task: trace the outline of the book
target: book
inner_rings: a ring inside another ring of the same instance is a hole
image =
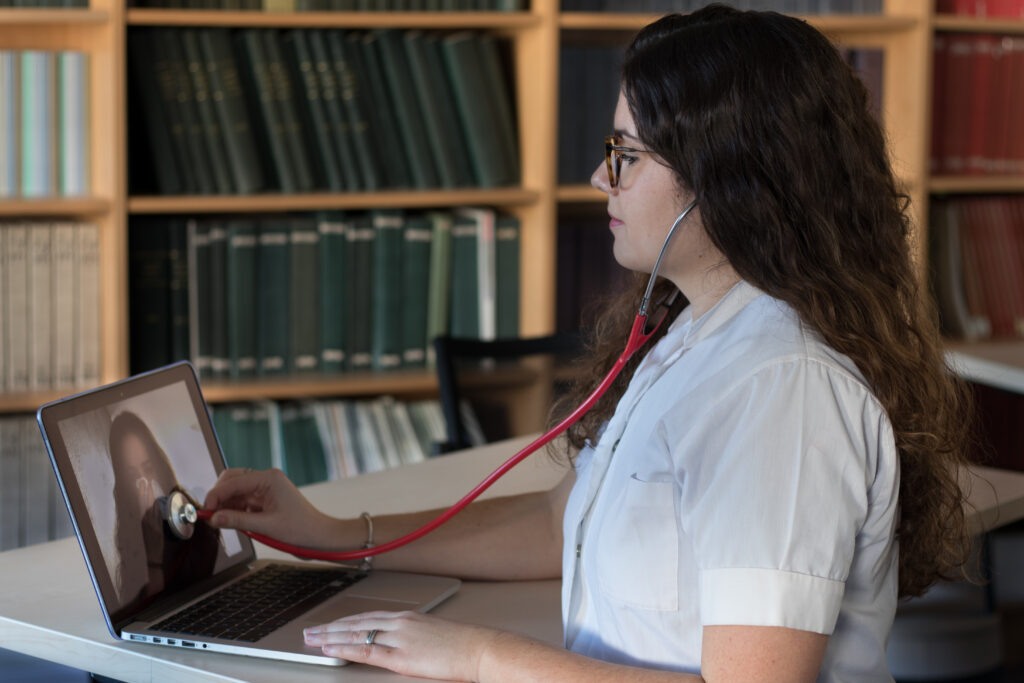
[[[252,118],[256,148],[260,155],[261,164],[267,173],[267,184],[274,189],[288,193],[299,192],[299,187],[291,156],[288,151],[288,139],[286,135],[282,116],[278,110],[276,91],[271,77],[267,52],[259,29],[243,29],[232,34],[239,54],[239,70],[249,109],[252,113]]]
[[[316,188],[316,181],[312,172],[313,166],[310,159],[310,151],[307,146],[305,128],[296,107],[296,84],[289,72],[281,47],[281,34],[275,29],[259,31],[263,41],[268,73],[286,147],[285,151],[290,156],[290,167],[294,175],[294,192],[306,192]]]
[[[78,258],[76,268],[77,279],[75,309],[76,340],[75,349],[76,384],[81,387],[91,387],[99,383],[102,347],[100,292],[100,262],[99,229],[96,224],[84,223],[77,226],[75,252]]]
[[[57,120],[58,135],[57,144],[59,163],[57,182],[57,193],[63,196],[86,196],[90,190],[89,89],[89,55],[83,52],[71,51],[62,51],[57,54],[58,107]]]
[[[288,371],[290,334],[289,327],[290,283],[290,237],[288,220],[274,217],[260,221],[258,228],[256,314],[258,328],[257,335],[257,345],[260,375],[273,375],[284,374]]]
[[[281,34],[282,51],[295,88],[295,102],[304,144],[310,151],[309,158],[313,166],[315,186],[337,192],[346,189],[350,184],[343,172],[334,141],[335,129],[328,115],[322,92],[321,80],[318,76],[307,31],[303,29],[294,29]]]
[[[480,309],[480,296],[478,278],[478,257],[479,224],[471,214],[456,213],[450,230],[451,248],[451,265],[449,311],[450,318],[449,329],[451,337],[479,339],[481,326],[479,317]]]
[[[288,326],[290,331],[289,350],[289,368],[292,373],[306,373],[320,370],[320,311],[318,303],[321,294],[319,261],[320,237],[315,220],[307,217],[290,218],[289,232],[290,244],[289,285]]]
[[[519,180],[516,166],[512,165],[503,146],[506,139],[500,132],[496,134],[496,128],[502,124],[494,117],[498,105],[488,99],[495,91],[487,81],[488,75],[484,69],[482,52],[477,35],[473,32],[463,31],[445,37],[441,43],[444,62],[453,90],[457,110],[472,164],[477,185],[483,187],[493,187],[513,184]]]
[[[222,379],[230,375],[230,360],[228,344],[228,320],[226,306],[227,279],[226,274],[227,231],[224,220],[210,220],[207,235],[208,260],[206,266],[208,270],[207,287],[199,292],[208,308],[207,316],[204,321],[208,329],[210,357],[210,376]]]
[[[51,285],[53,296],[53,346],[52,350],[53,382],[54,388],[63,389],[73,387],[75,383],[74,349],[75,345],[74,310],[76,283],[75,224],[65,221],[53,223],[51,236],[52,252],[52,276]]]
[[[404,214],[399,210],[375,210],[370,213],[375,236],[373,242],[373,271],[371,295],[372,341],[372,365],[375,370],[392,370],[401,366],[403,349],[402,344],[402,274],[406,264],[402,263]]]
[[[209,238],[210,224],[205,220],[190,219],[187,224],[187,241],[189,272],[189,307],[190,359],[201,379],[213,375],[213,355],[211,331],[210,275],[211,277]]]
[[[29,337],[28,358],[29,371],[28,386],[30,390],[52,389],[52,304],[53,296],[51,284],[52,265],[51,229],[48,223],[35,223],[29,230],[27,273],[28,299],[29,303],[27,324]]]
[[[227,133],[222,129],[208,75],[208,69],[201,49],[197,32],[192,29],[184,28],[174,31],[181,45],[192,93],[194,99],[199,131],[199,138],[209,160],[212,179],[212,191],[218,194],[230,194],[236,191],[225,144]]]
[[[344,371],[346,357],[346,321],[344,301],[349,294],[346,289],[347,277],[346,247],[348,219],[341,212],[320,212],[316,217],[319,240],[319,261],[320,281],[319,304],[320,330],[320,369],[327,374]]]
[[[374,254],[376,234],[371,218],[367,213],[355,216],[347,234],[346,251],[346,259],[349,282],[346,299],[346,322],[348,354],[348,369],[354,371],[370,370],[373,365],[373,327],[371,303],[375,261]]]
[[[257,272],[257,229],[255,221],[250,219],[232,219],[226,223],[226,242],[225,285],[227,341],[228,374],[233,378],[251,377],[257,374],[258,356],[257,341],[258,337],[256,292],[258,287]]]
[[[476,269],[471,280],[467,279],[475,288],[477,330],[470,337],[485,340],[494,340],[497,335],[496,248],[495,237],[496,213],[492,209],[473,207],[459,207],[455,212],[457,217],[476,224],[473,232],[473,247],[476,251],[475,265]]]
[[[402,230],[402,244],[400,276],[401,288],[400,301],[402,366],[410,368],[426,366],[431,253],[433,233],[431,219],[422,213],[407,214]]]
[[[231,36],[227,29],[215,28],[196,31],[203,64],[206,71],[216,116],[223,134],[224,151],[227,159],[235,193],[250,194],[266,187],[262,161],[256,149],[255,132],[247,109],[241,76],[235,56],[232,50]]]
[[[511,214],[499,214],[496,219],[494,232],[495,246],[495,299],[496,337],[500,339],[518,338],[519,334],[520,306],[520,270],[521,228],[519,219]]]
[[[426,214],[431,224],[431,236],[429,274],[429,280],[427,290],[427,315],[425,344],[427,351],[426,365],[433,367],[435,363],[433,340],[438,336],[447,334],[449,330],[451,293],[451,256],[452,240],[451,233],[453,218],[450,212],[440,211],[431,211]]]
[[[40,50],[26,50],[21,53],[20,65],[21,103],[20,121],[21,129],[21,159],[20,196],[36,198],[56,195],[56,63],[54,53]]]
[[[352,73],[362,78],[357,82],[364,87],[366,103],[365,112],[373,112],[373,118],[367,116],[367,131],[369,135],[371,153],[381,157],[380,169],[382,176],[381,189],[395,189],[412,187],[414,183],[408,157],[401,145],[401,138],[394,133],[400,128],[396,114],[397,106],[386,83],[386,77],[376,44],[376,34],[370,32],[364,33],[352,32],[345,35],[351,50],[346,52],[353,65]]]
[[[189,291],[189,268],[187,240],[187,221],[177,218],[169,218],[165,224],[168,237],[168,291],[170,324],[169,329],[170,336],[169,347],[170,355],[168,362],[190,358],[190,341],[189,312],[190,308]]]
[[[359,190],[366,186],[365,171],[362,162],[355,157],[359,153],[369,154],[369,150],[357,150],[354,139],[355,134],[344,105],[343,94],[328,46],[328,39],[324,30],[313,30],[306,33],[313,64],[313,69],[326,120],[326,127],[323,133],[324,144],[331,147],[339,165],[339,173],[344,180],[342,189],[352,191]]]
[[[170,358],[171,323],[170,312],[170,291],[168,285],[170,278],[169,233],[163,220],[150,217],[140,217],[130,221],[128,253],[130,358],[130,366],[132,374],[143,372],[167,364]]]
[[[440,186],[436,164],[437,158],[432,152],[425,120],[429,120],[432,113],[424,109],[417,97],[418,91],[400,33],[394,30],[380,29],[372,32],[368,43],[376,46],[383,71],[385,83],[395,110],[401,147],[409,163],[413,188],[431,188]]]
[[[368,112],[373,111],[370,100],[370,90],[359,74],[364,72],[357,71],[357,44],[343,32],[338,30],[330,30],[316,33],[317,37],[322,35],[327,48],[329,68],[327,72],[333,74],[338,90],[338,97],[344,113],[343,123],[339,119],[339,124],[348,130],[351,147],[343,156],[354,162],[357,172],[352,176],[354,183],[352,190],[376,190],[385,186],[386,182],[372,139]]]
[[[144,164],[153,171],[158,191],[165,195],[179,194],[193,190],[183,126],[177,112],[176,90],[166,56],[157,52],[152,28],[128,31],[129,73],[129,101],[139,108],[144,123],[149,155],[136,163]],[[138,151],[133,148],[133,161],[141,159]],[[133,182],[141,172],[136,166],[133,170]]]
[[[20,190],[20,52],[15,50],[0,50],[0,199],[20,196]]]
[[[29,246],[31,223],[12,223],[4,227],[3,272],[4,280],[5,316],[7,335],[5,342],[6,388],[7,392],[26,391],[29,387],[29,348],[30,344],[29,309],[30,305],[28,280],[29,274]]]
[[[987,337],[990,332],[990,325],[987,319],[972,315],[966,300],[964,277],[964,258],[961,248],[961,226],[958,212],[953,201],[934,201],[930,209],[929,242],[929,261],[931,272],[931,283],[939,311],[943,333],[954,338],[972,340]]]

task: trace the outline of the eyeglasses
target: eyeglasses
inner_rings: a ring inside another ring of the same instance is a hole
[[[642,152],[649,152],[646,150],[619,145],[620,139],[618,136],[612,135],[605,137],[605,155],[606,165],[610,187],[613,188],[617,187],[620,179],[623,160],[631,162],[635,160],[634,154]]]

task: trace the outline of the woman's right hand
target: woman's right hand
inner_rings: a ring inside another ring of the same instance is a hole
[[[204,508],[215,511],[209,521],[214,528],[229,528],[254,532],[304,547],[320,549],[336,549],[341,541],[334,526],[339,522],[319,511],[301,493],[280,469],[256,470],[235,468],[223,471],[205,499]]]

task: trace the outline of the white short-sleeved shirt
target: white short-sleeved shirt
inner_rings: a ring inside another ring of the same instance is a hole
[[[693,322],[685,310],[642,362],[596,445],[585,448],[577,458],[577,480],[567,504],[564,522],[563,615],[567,648],[606,661],[699,672],[703,625],[773,625],[830,634],[820,681],[888,681],[885,647],[897,603],[898,460],[891,424],[852,361],[829,348],[788,306],[741,281],[709,312]]]

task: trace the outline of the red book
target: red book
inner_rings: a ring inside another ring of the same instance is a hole
[[[993,174],[1008,174],[1011,164],[1009,156],[1011,133],[1010,107],[1014,91],[1019,88],[1012,79],[1011,67],[1013,58],[1012,39],[1006,35],[997,38],[992,54],[993,66],[991,80],[991,96],[988,103],[989,120],[985,145],[986,172]]]
[[[1024,174],[1024,88],[1020,85],[1024,80],[1024,37],[1015,36],[1004,41],[1004,45],[1008,45],[1009,81],[1013,86],[1006,88],[1009,94],[1008,113],[1009,124],[1008,129],[1007,156],[1006,172],[1011,174],[1020,175]]]
[[[974,175],[988,173],[989,163],[987,156],[989,145],[987,141],[991,134],[991,121],[993,102],[993,74],[995,66],[995,52],[999,42],[996,36],[988,34],[977,34],[972,37],[968,87],[965,93],[969,99],[966,141],[964,150],[965,156],[964,172]]]
[[[966,173],[967,135],[969,128],[971,105],[970,87],[973,52],[973,37],[965,34],[948,34],[947,39],[943,71],[946,77],[943,89],[943,122],[941,147],[943,154],[942,173],[955,175]]]

